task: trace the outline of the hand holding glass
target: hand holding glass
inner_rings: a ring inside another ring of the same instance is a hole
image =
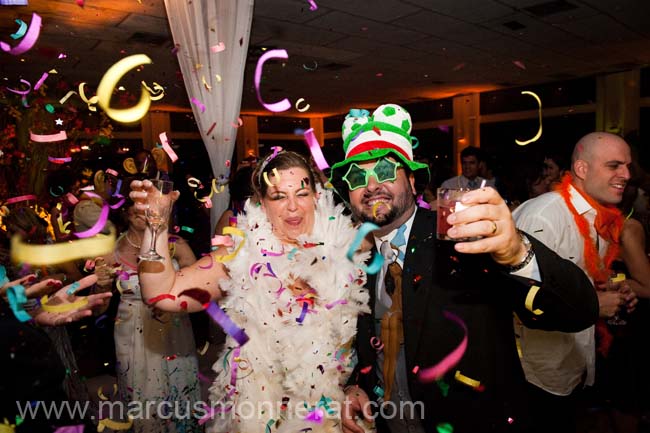
[[[462,196],[471,190],[466,188],[437,188],[437,239],[444,240],[448,240],[456,242],[465,242],[479,240],[483,236],[479,236],[467,238],[452,238],[447,235],[447,231],[452,227],[447,221],[447,217],[451,214],[462,210],[468,207],[461,202]]]
[[[139,259],[145,261],[162,261],[165,259],[156,252],[156,241],[159,231],[167,226],[171,211],[173,201],[171,195],[173,191],[173,182],[162,180],[149,180],[153,185],[153,190],[148,192],[147,203],[148,207],[145,211],[145,216],[152,235],[149,251],[139,255]]]

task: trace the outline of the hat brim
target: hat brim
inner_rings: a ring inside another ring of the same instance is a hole
[[[390,148],[385,148],[381,149],[375,149],[360,153],[335,164],[331,167],[330,182],[340,197],[347,202],[349,202],[349,190],[347,185],[343,178],[347,170],[347,166],[354,162],[360,162],[372,160],[384,157],[388,155],[395,157],[409,169],[413,173],[416,178],[416,183],[423,185],[429,183],[430,174],[428,165],[426,164],[408,160],[399,152]]]

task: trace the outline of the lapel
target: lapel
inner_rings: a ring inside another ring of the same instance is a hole
[[[433,290],[432,283],[432,270],[435,257],[435,213],[418,208],[409,236],[404,263],[402,283],[402,293],[405,347],[407,363],[412,363],[415,359],[422,340],[424,330],[428,321],[426,316],[432,312],[429,311],[431,294]]]

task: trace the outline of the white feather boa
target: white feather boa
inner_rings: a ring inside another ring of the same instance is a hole
[[[212,368],[219,374],[210,389],[212,404],[218,407],[207,429],[208,433],[235,432],[249,433],[284,432],[295,433],[308,428],[313,432],[341,432],[340,409],[344,399],[343,387],[357,360],[351,348],[356,331],[357,316],[362,312],[369,313],[367,292],[363,287],[366,281],[366,274],[358,265],[368,258],[368,253],[356,255],[354,264],[345,256],[357,233],[349,217],[343,215],[343,205],[335,206],[330,191],[321,191],[317,204],[313,234],[299,237],[300,248],[283,245],[272,233],[272,227],[261,208],[247,203],[245,216],[238,216],[238,228],[246,233],[243,247],[232,261],[226,263],[231,279],[220,282],[220,286],[227,294],[221,305],[233,321],[247,333],[250,339],[240,350],[236,371],[232,372],[236,341],[228,337],[224,351]],[[300,324],[303,302],[297,302],[296,296],[288,287],[299,278],[315,290],[313,301]],[[315,407],[326,416],[320,423],[304,419]],[[232,374],[236,374],[235,386],[231,386]]]

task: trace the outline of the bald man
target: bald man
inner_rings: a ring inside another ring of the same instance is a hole
[[[622,199],[625,187],[630,177],[631,152],[624,139],[610,133],[594,132],[582,137],[574,147],[570,174],[566,174],[556,189],[526,202],[513,213],[517,227],[535,237],[562,257],[575,263],[584,271],[598,290],[600,318],[612,317],[623,307],[633,308],[636,300],[626,283],[610,283],[611,263],[618,254],[623,218],[616,206]],[[515,331],[521,347],[521,363],[529,385],[529,392],[534,403],[531,410],[535,413],[540,431],[575,431],[575,403],[582,389],[595,383],[595,326],[577,333],[549,332],[524,327],[515,316]]]

